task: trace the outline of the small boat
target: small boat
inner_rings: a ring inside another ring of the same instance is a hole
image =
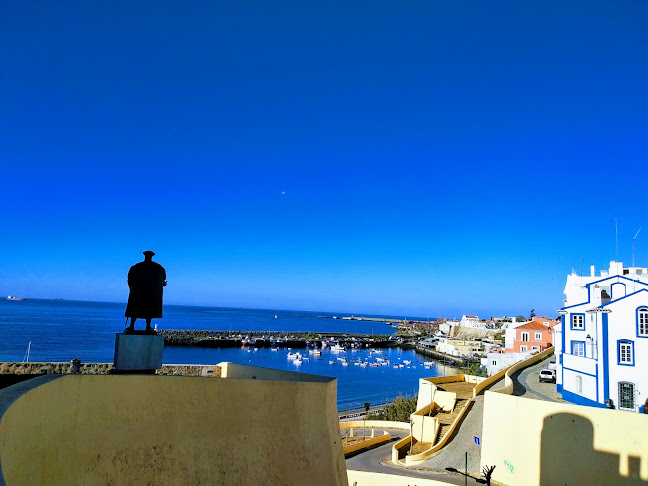
[[[26,298],[12,296],[8,296],[7,299],[7,300],[14,301],[25,301],[28,299]]]
[[[278,348],[271,348],[271,351],[276,351],[274,352],[278,351]]]
[[[302,364],[302,360],[300,359],[296,359],[292,362],[296,365],[300,365]]]
[[[331,360],[330,359],[329,364],[332,365],[336,364],[336,361]]]
[[[342,361],[342,366],[348,366],[348,362],[344,361]]]

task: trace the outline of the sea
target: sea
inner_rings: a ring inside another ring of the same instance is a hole
[[[166,347],[163,352],[164,364],[216,364],[223,361],[335,377],[338,381],[338,410],[361,408],[366,401],[373,406],[389,402],[400,395],[411,397],[417,393],[419,378],[449,375],[456,371],[449,366],[437,362],[430,368],[424,368],[423,363],[427,359],[411,350],[388,348],[377,354],[367,349],[336,353],[325,347],[321,356],[313,356],[299,365],[288,359],[288,353],[298,351],[306,355],[306,350],[229,348]],[[115,334],[122,332],[125,326],[125,303],[115,303],[35,299],[12,301],[1,299],[0,304],[0,362],[66,362],[76,358],[86,363],[112,363],[114,352]],[[343,320],[351,314],[337,313],[237,308],[164,305],[164,318],[152,321],[161,329],[230,331],[293,332],[346,332],[354,334],[393,334],[395,329],[381,321]],[[354,361],[376,362],[377,357],[391,361],[391,366],[372,367],[355,365]],[[339,358],[346,358],[349,365],[343,366]],[[136,328],[143,328],[145,322],[137,321]],[[403,319],[403,316],[371,316]]]

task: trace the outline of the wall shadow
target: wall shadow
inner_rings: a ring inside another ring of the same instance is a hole
[[[620,463],[620,455],[611,453],[598,451],[593,448],[593,426],[589,419],[581,416],[569,413],[559,413],[548,416],[544,419],[541,439],[540,486],[573,485],[586,485],[644,486],[648,485],[648,481],[643,481],[640,477],[640,457],[634,456],[628,456],[628,476],[619,475]],[[623,436],[623,431],[619,431],[619,435]]]

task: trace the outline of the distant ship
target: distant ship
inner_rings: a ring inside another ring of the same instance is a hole
[[[16,301],[26,301],[27,299],[28,298],[24,298],[12,296],[8,296],[7,299],[7,300]]]

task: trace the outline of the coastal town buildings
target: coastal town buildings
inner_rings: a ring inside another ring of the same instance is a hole
[[[553,339],[554,327],[558,322],[548,318],[535,316],[531,321],[520,323],[515,323],[514,327],[510,327],[506,330],[505,337],[505,352],[510,353],[524,353],[528,351],[541,351],[553,345]]]
[[[484,344],[480,341],[460,339],[456,339],[445,337],[440,337],[437,344],[436,350],[442,353],[457,357],[470,355],[483,352],[484,348]]]
[[[504,352],[503,348],[487,353],[486,357],[481,357],[481,365],[485,367],[489,376],[491,376],[499,371],[527,358],[531,357],[531,352]]]
[[[577,276],[574,271],[567,278],[565,289],[565,306],[560,310],[561,324],[556,327],[557,389],[565,400],[576,404],[643,412],[645,402],[648,397],[648,288],[648,269],[639,267],[625,268],[621,262],[612,261],[609,268],[596,276],[593,266],[589,277]]]

